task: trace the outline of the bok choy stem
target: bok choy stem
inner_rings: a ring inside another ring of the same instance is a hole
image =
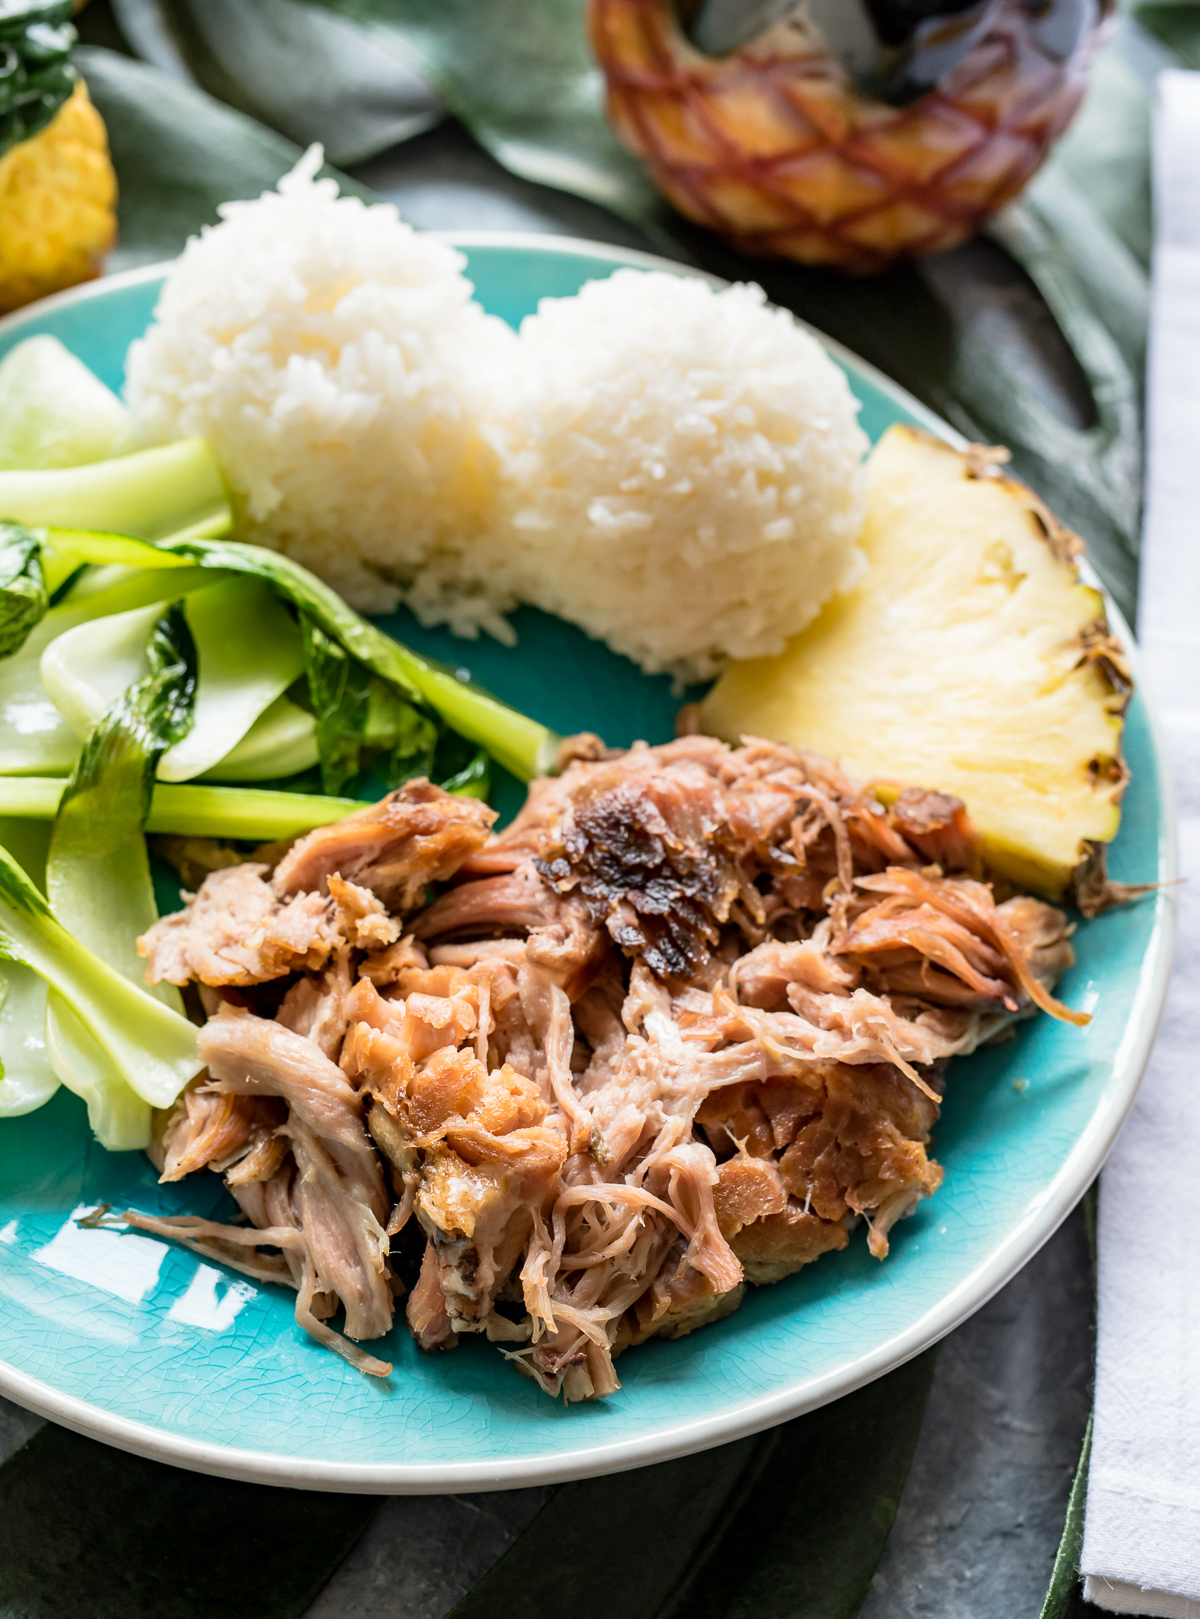
[[[185,737],[191,725],[196,676],[195,650],[181,604],[157,608],[145,652],[146,675],[120,692],[86,738],[73,774],[64,790],[50,841],[46,875],[48,897],[57,920],[81,943],[182,1020],[183,1004],[178,989],[168,983],[147,988],[136,940],[158,920],[143,829],[149,807],[156,763],[165,751]],[[47,999],[45,1034],[50,1058],[62,1082],[86,1101],[93,1133],[112,1151],[147,1144],[150,1130],[149,1109],[109,1052],[95,1039],[69,1000],[53,989]]]
[[[40,976],[22,963],[7,961],[0,964],[0,1053],[3,1059],[3,1070],[0,1076],[0,1118],[17,1116],[34,1111],[50,1099],[58,1088],[60,1082],[45,1050],[45,1026],[48,986]]]
[[[42,559],[47,588],[53,595],[81,566],[110,567],[132,567],[158,569],[189,566],[188,559],[160,550],[147,542],[126,535],[52,527],[45,531]]]
[[[221,533],[232,524],[232,512],[217,463],[205,441],[194,438],[82,466],[34,471],[0,471],[0,517],[29,525],[107,531],[154,541],[182,533]]]
[[[159,615],[147,647],[148,674],[120,694],[89,735],[59,804],[47,860],[47,893],[54,915],[80,941],[135,984],[144,986],[144,970],[135,942],[157,919],[143,828],[150,807],[155,767],[162,754],[186,736],[191,726],[196,677],[195,650],[182,608],[177,604]],[[176,989],[166,984],[148,991],[182,1015],[182,1002]]]
[[[0,1117],[12,1117],[35,1111],[52,1097],[60,1083],[45,1046],[45,1026],[47,999],[47,983],[32,969],[15,961],[0,962]],[[43,888],[50,827],[46,824],[27,820],[0,820],[0,845],[8,849],[37,887]]]
[[[52,608],[30,634],[19,652],[0,660],[0,780],[15,774],[43,776],[70,772],[79,752],[79,738],[48,695],[40,676],[39,661],[46,648],[63,633],[89,621],[181,596],[194,589],[210,587],[216,576],[202,568],[191,567],[145,570],[126,575],[103,591],[75,596]]]
[[[0,658],[9,656],[20,648],[33,628],[45,614],[48,604],[48,588],[42,564],[42,541],[37,534],[20,524],[12,522],[0,522]]]
[[[260,842],[295,836],[364,808],[362,800],[301,794],[271,789],[156,783],[145,828],[148,832],[223,838]],[[0,816],[48,820],[54,818],[67,783],[62,777],[30,776],[0,776]]]
[[[44,1032],[47,1054],[55,1073],[71,1092],[79,1096],[87,1106],[89,1127],[101,1145],[112,1152],[145,1149],[151,1140],[152,1107],[130,1087],[117,1065],[90,1034],[69,1003],[57,990],[50,989],[46,998]]]

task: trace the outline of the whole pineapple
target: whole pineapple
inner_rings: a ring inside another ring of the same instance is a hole
[[[590,0],[590,37],[607,79],[609,116],[622,142],[644,161],[655,183],[684,215],[718,232],[749,253],[789,257],[866,274],[903,258],[955,245],[1023,188],[1078,108],[1097,25],[1109,7],[1106,0],[975,0],[944,0],[938,8],[922,0],[799,0],[788,17],[721,56],[700,51],[684,34],[674,0]],[[856,72],[852,51],[835,48],[849,21],[878,46],[882,70]],[[923,60],[946,66],[931,79],[903,72]]]
[[[69,0],[13,6],[0,7],[0,310],[8,310],[100,274],[102,259],[114,242],[116,186],[104,126],[69,58],[76,34],[69,22]]]

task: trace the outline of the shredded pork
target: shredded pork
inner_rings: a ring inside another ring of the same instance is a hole
[[[747,1286],[775,1282],[847,1243],[861,1222],[872,1255],[885,1258],[893,1225],[939,1187],[943,1171],[928,1154],[950,1057],[971,1051],[1039,1008],[1071,1022],[1087,1021],[1051,996],[1072,955],[1064,915],[1026,895],[997,902],[961,803],[936,792],[858,786],[827,761],[754,740],[737,749],[692,736],[661,747],[571,759],[560,776],[533,783],[524,811],[497,836],[487,807],[419,782],[283,851],[277,863],[212,864],[197,892],[140,940],[150,982],[197,983],[213,1012],[199,1039],[206,1068],[163,1124],[156,1150],[165,1181],[208,1168],[222,1174],[251,1226],[128,1216],[259,1278],[293,1285],[300,1325],[369,1373],[391,1369],[358,1346],[388,1333],[400,1298],[411,1333],[430,1352],[482,1333],[549,1393],[582,1400],[617,1389],[616,1357],[652,1336],[678,1337],[737,1309]]]

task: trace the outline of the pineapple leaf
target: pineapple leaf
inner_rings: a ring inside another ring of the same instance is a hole
[[[77,34],[70,21],[70,0],[37,0],[26,6],[5,7],[0,19],[0,55],[4,59],[0,74],[0,153],[40,132],[51,121],[74,90],[77,77],[69,59]]]

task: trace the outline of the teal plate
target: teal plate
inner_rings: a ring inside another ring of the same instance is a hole
[[[638,1466],[731,1440],[822,1404],[880,1375],[939,1339],[996,1292],[1054,1231],[1097,1173],[1131,1104],[1154,1036],[1170,962],[1173,896],[1163,889],[1152,898],[1081,925],[1062,995],[1094,1016],[1083,1031],[1039,1017],[1006,1044],[953,1064],[935,1151],[947,1174],[942,1190],[893,1231],[891,1256],[881,1265],[868,1256],[864,1237],[777,1286],[753,1289],[737,1314],[682,1341],[651,1343],[620,1359],[621,1390],[602,1402],[568,1408],[550,1400],[480,1340],[439,1358],[421,1355],[402,1324],[380,1348],[396,1365],[386,1383],[362,1376],[295,1328],[290,1293],[247,1281],[147,1235],[80,1229],[71,1216],[102,1202],[156,1212],[213,1212],[224,1194],[213,1175],[162,1188],[142,1154],[108,1154],[89,1139],[82,1104],[63,1091],[40,1112],[0,1124],[0,1392],[52,1419],[127,1449],[203,1471],[294,1486],[370,1491],[431,1492],[543,1483]],[[399,617],[386,621],[395,634],[470,670],[497,694],[562,731],[593,729],[615,744],[670,738],[676,702],[669,688],[561,622],[527,610],[517,615],[518,646],[461,642]],[[114,387],[121,383],[126,346],[147,325],[163,274],[160,266],[59,296],[0,324],[0,353],[36,331],[56,334]],[[545,295],[563,295],[625,263],[677,267],[598,246],[544,238],[460,236],[482,304],[515,323]],[[1175,869],[1170,793],[1151,717],[1140,695],[1131,706],[1125,744],[1132,777],[1110,867],[1119,880],[1170,879]],[[872,438],[893,422],[914,422],[955,440],[947,426],[855,357],[833,347],[857,394]]]

